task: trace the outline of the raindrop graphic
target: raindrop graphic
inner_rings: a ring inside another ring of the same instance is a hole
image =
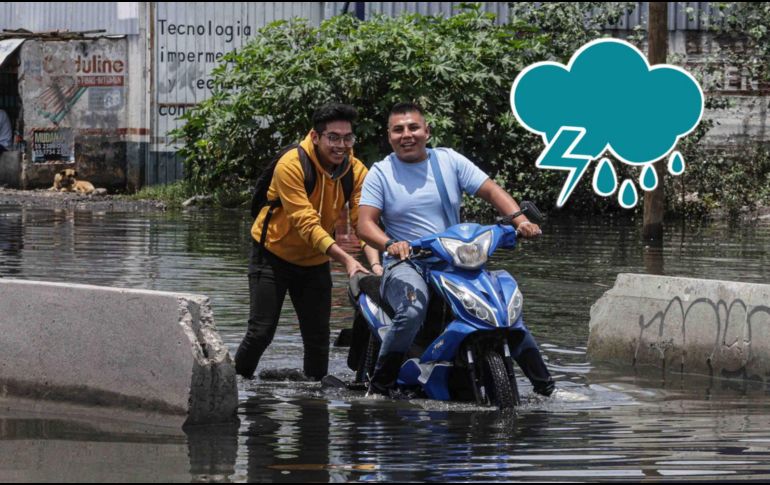
[[[680,152],[675,151],[670,155],[668,166],[668,170],[672,175],[677,176],[682,174],[685,170],[685,164],[682,156]]]
[[[594,173],[594,177],[593,184],[595,193],[605,197],[613,194],[617,188],[617,176],[613,165],[607,158],[603,158],[598,165]]]
[[[643,190],[648,191],[652,191],[657,187],[658,183],[658,177],[655,168],[653,164],[647,164],[643,170],[640,180],[640,185]]]
[[[636,188],[632,180],[625,180],[621,186],[619,197],[619,202],[622,207],[627,209],[632,208],[637,204],[638,200],[638,196]]]

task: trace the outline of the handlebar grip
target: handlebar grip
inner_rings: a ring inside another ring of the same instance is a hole
[[[434,255],[432,251],[428,249],[421,248],[417,250],[419,251],[414,252],[412,257],[416,258],[420,258],[427,257]]]

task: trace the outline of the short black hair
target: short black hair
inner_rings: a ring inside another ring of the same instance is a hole
[[[417,112],[425,118],[425,114],[423,108],[419,104],[411,102],[399,102],[392,107],[389,114],[388,119],[395,114],[404,114],[408,113]]]
[[[358,112],[353,106],[339,103],[329,103],[317,108],[312,115],[312,121],[314,130],[320,134],[324,132],[329,122],[340,121],[348,121],[352,124],[358,119]]]

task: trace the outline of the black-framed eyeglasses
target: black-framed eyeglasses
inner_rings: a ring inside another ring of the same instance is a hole
[[[338,134],[334,133],[324,133],[320,136],[326,136],[330,144],[335,145],[339,145],[340,143],[344,143],[344,145],[350,146],[355,145],[356,137],[353,133],[342,136]]]

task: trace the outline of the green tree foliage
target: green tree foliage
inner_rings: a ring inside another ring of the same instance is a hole
[[[770,78],[770,6],[767,2],[712,3],[708,11],[697,12],[692,8],[686,9],[691,17],[698,15],[702,24],[707,25],[713,48],[694,63],[688,63],[688,69],[701,83],[706,93],[706,109],[712,114],[704,119],[698,129],[685,140],[680,149],[689,163],[686,173],[680,178],[668,178],[666,188],[670,209],[682,215],[706,213],[714,209],[722,209],[730,213],[736,213],[747,208],[770,204],[770,145],[737,141],[727,147],[717,147],[708,139],[708,131],[720,124],[720,115],[733,104],[725,85],[727,71],[744,78],[749,89],[768,90]],[[671,62],[682,65],[686,59],[674,58]],[[766,103],[767,99],[757,96],[754,103]]]
[[[731,2],[715,4],[716,9],[712,14],[710,21],[718,41],[723,48],[721,54],[725,57],[727,62],[745,72],[754,80],[767,82],[770,78],[770,2]]]
[[[303,20],[277,21],[258,31],[253,40],[237,52],[230,53],[213,74],[213,95],[185,116],[187,124],[176,133],[183,138],[188,182],[198,192],[211,193],[231,205],[247,196],[249,187],[281,147],[300,140],[308,133],[313,108],[331,101],[350,103],[358,108],[361,116],[356,128],[356,155],[370,165],[391,151],[386,138],[386,115],[394,103],[414,100],[426,108],[433,135],[432,144],[453,147],[477,163],[518,199],[532,199],[545,206],[556,200],[564,180],[564,172],[538,170],[534,163],[543,148],[542,140],[523,129],[511,114],[509,95],[513,80],[524,67],[544,59],[566,63],[576,50],[589,41],[611,34],[620,17],[638,4],[621,2],[510,3],[510,23],[503,24],[472,6],[449,18],[414,15],[378,17],[362,22],[350,16],[333,17],[315,28]],[[701,212],[718,205],[733,209],[756,197],[752,190],[740,190],[740,183],[768,183],[766,151],[759,150],[754,164],[730,163],[730,153],[709,151],[706,134],[719,117],[705,121],[680,147],[689,165],[684,177],[666,177],[669,207],[681,213]],[[730,61],[756,73],[766,73],[770,42],[766,25],[770,25],[770,10],[765,3],[732,5],[716,10],[717,18],[713,22],[719,38],[742,39],[728,44],[740,47],[728,53]],[[567,209],[578,213],[620,211],[614,198],[598,198],[584,180],[572,195]],[[718,94],[719,86],[708,87],[709,74],[719,70],[717,60],[688,66],[708,90],[707,106],[711,111],[728,105]],[[469,217],[478,217],[490,208],[472,198],[464,206]],[[634,169],[616,163],[622,177],[639,178]],[[642,27],[628,39],[642,47],[645,34]],[[720,184],[719,175],[729,168],[734,185]],[[670,62],[683,66],[685,59],[670,58]]]
[[[533,163],[543,143],[520,127],[511,113],[509,97],[513,78],[526,66],[544,59],[564,60],[589,37],[599,36],[599,31],[575,28],[544,31],[528,17],[500,25],[493,16],[472,6],[449,18],[414,15],[376,18],[363,22],[349,16],[333,17],[315,29],[302,20],[278,21],[259,31],[253,41],[237,52],[229,54],[213,74],[213,96],[186,115],[187,123],[177,134],[185,138],[183,153],[188,179],[197,189],[208,192],[227,187],[247,187],[280,148],[303,138],[309,129],[313,108],[330,101],[346,102],[358,107],[361,115],[356,131],[359,140],[354,150],[368,165],[390,152],[386,135],[386,116],[390,108],[398,101],[417,101],[427,110],[434,145],[450,146],[469,157],[521,195],[541,200],[554,200],[559,191],[558,174],[537,173]],[[565,10],[563,25],[571,24],[570,15],[585,16],[569,4],[562,4]]]

